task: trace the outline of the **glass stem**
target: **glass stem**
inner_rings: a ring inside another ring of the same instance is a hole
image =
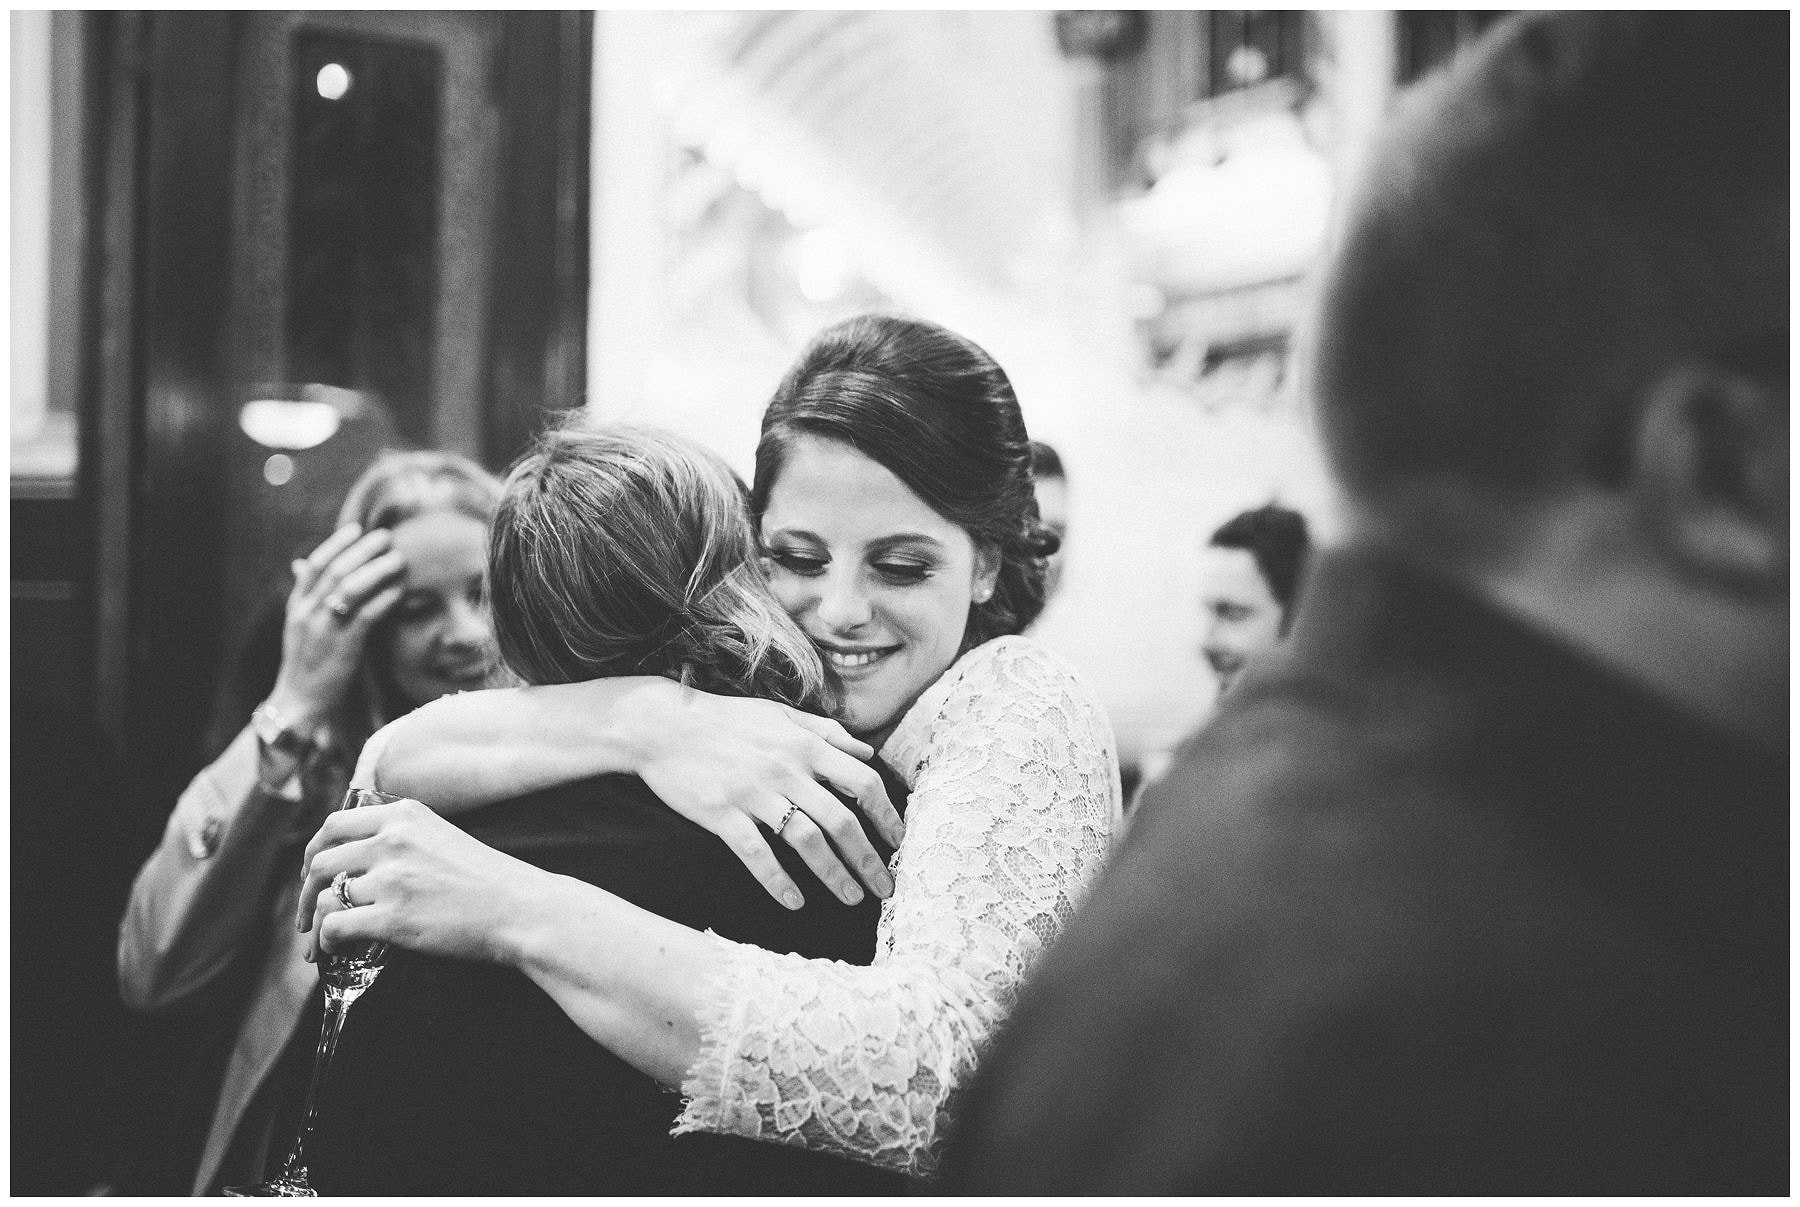
[[[311,1077],[304,1104],[303,1118],[292,1149],[283,1165],[281,1177],[285,1179],[305,1170],[304,1149],[315,1125],[319,1092],[335,1051],[344,1018],[354,997],[328,985],[325,989],[324,1017]]]

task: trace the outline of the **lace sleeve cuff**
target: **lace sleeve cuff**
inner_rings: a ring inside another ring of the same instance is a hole
[[[734,1037],[742,1033],[748,995],[739,991],[743,967],[755,953],[750,949],[724,939],[709,929],[705,932],[719,953],[719,965],[707,984],[697,1019],[701,1036],[701,1052],[680,1087],[686,1102],[673,1130],[674,1134],[702,1131],[757,1137],[761,1131],[761,1117],[752,1098],[748,1100],[732,1088]]]

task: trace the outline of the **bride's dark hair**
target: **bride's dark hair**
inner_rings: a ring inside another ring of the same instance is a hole
[[[757,563],[744,486],[720,457],[670,432],[618,424],[589,428],[571,426],[545,433],[508,473],[490,536],[489,574],[495,636],[504,659],[527,683],[560,683],[631,674],[659,674],[714,693],[757,696],[817,710],[824,702],[825,682],[816,651],[769,593]]]

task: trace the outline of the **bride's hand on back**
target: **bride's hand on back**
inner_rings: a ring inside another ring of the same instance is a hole
[[[306,847],[297,926],[312,933],[310,958],[315,960],[358,941],[381,940],[432,955],[507,963],[508,934],[532,917],[531,898],[552,875],[483,844],[417,801],[403,801],[332,813]],[[350,875],[344,889],[354,908],[345,908],[332,881],[341,872]]]
[[[873,749],[849,735],[837,722],[766,700],[726,697],[682,689],[649,696],[637,727],[641,733],[637,773],[667,805],[722,839],[773,897],[792,909],[802,906],[802,894],[780,865],[759,823],[797,851],[812,871],[844,902],[854,903],[863,897],[862,885],[882,897],[892,894],[892,878],[852,812],[825,785],[852,799],[891,846],[898,846],[903,826],[876,772],[864,760],[873,757]]]

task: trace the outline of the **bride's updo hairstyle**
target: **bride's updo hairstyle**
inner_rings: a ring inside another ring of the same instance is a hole
[[[823,703],[824,677],[815,651],[768,591],[758,565],[742,482],[718,456],[674,434],[646,427],[611,425],[598,428],[568,427],[548,432],[509,470],[490,536],[489,576],[495,637],[505,661],[528,683],[551,684],[633,674],[657,674],[713,693],[764,697],[815,710]]]
[[[781,382],[763,415],[750,508],[759,521],[796,437],[813,436],[845,443],[886,468],[934,511],[963,529],[979,549],[997,554],[1000,568],[993,593],[985,603],[971,605],[962,648],[966,650],[997,636],[1019,633],[1037,617],[1044,604],[1045,557],[1058,548],[1058,536],[1039,522],[1030,472],[1030,446],[1016,396],[1004,371],[979,345],[940,326],[912,318],[876,314],[844,320],[820,332]]]

